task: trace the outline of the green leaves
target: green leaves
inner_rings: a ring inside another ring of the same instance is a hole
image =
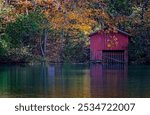
[[[15,22],[12,22],[7,25],[6,30],[6,35],[7,33],[10,38],[11,38],[11,42],[14,47],[20,47],[22,45],[29,45],[29,43],[32,39],[32,37],[40,32],[41,27],[40,25],[43,17],[42,16],[42,15],[34,13],[30,13],[29,15],[19,15],[16,20]]]
[[[124,15],[129,16],[132,12],[132,8],[129,0],[107,0],[109,7],[108,6],[108,11],[111,15],[115,16],[120,15]]]

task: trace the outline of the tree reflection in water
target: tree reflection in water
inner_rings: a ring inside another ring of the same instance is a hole
[[[138,65],[132,66],[128,66],[124,64],[92,64],[88,65],[80,64],[51,64],[49,65],[41,64],[39,65],[28,66],[26,65],[0,65],[0,97],[55,97],[55,98],[59,97],[63,98],[64,97],[68,98],[72,97],[105,97],[103,98],[110,97],[150,97],[150,66],[145,66]]]

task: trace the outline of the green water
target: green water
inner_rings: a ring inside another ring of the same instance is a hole
[[[105,97],[103,98],[110,97],[150,97],[150,66],[142,65],[134,65],[130,66],[124,65],[105,65],[97,64],[89,65],[77,64],[71,65],[67,64],[59,65],[50,64],[48,65],[36,65],[32,66],[26,65],[0,65],[0,97],[38,97],[67,97]]]

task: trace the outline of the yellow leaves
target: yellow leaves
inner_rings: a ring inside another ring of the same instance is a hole
[[[85,25],[78,24],[72,25],[70,24],[66,26],[65,25],[66,29],[70,28],[76,30],[78,30],[84,33],[84,34],[88,34],[91,30],[91,26],[87,25],[83,24]]]
[[[83,15],[80,14],[76,12],[71,11],[73,12],[67,12],[67,20],[69,21],[76,20],[76,22],[81,23],[82,23],[84,19],[84,21],[87,19],[84,18],[83,20]]]
[[[81,31],[86,34],[91,31],[91,27],[95,22],[91,19],[89,17],[88,12],[86,13],[82,11],[69,11],[71,12],[67,12],[67,17],[66,17],[68,22],[69,22],[67,26],[69,28],[77,29]]]
[[[24,7],[31,7],[32,5],[31,1],[25,0],[18,0],[16,1],[17,3],[16,4],[21,6]]]
[[[78,19],[79,17],[76,13],[72,12],[71,12],[67,13],[67,15],[69,20]]]
[[[42,6],[49,5],[51,5],[52,4],[54,0],[34,0],[35,4]]]
[[[103,19],[108,20],[109,18],[108,14],[106,12],[102,11],[100,12],[99,13],[99,17],[100,15]]]
[[[50,11],[46,10],[42,12],[44,13],[43,14],[47,17],[49,16],[49,12]]]
[[[1,9],[0,10],[0,14],[1,20],[3,24],[7,24],[7,23],[12,21],[15,20],[15,16],[13,15],[16,13],[12,12],[15,10],[11,7],[2,5]]]
[[[53,0],[44,0],[42,1],[46,4],[52,4]]]
[[[50,21],[52,24],[54,29],[60,29],[64,28],[64,18],[62,17],[55,17]]]
[[[34,2],[38,5],[42,5],[42,0],[34,0]]]
[[[94,13],[93,10],[93,9],[88,8],[88,6],[90,2],[86,0],[80,1],[76,1],[64,0],[66,1],[58,0],[32,0],[32,3],[31,0],[17,0],[16,4],[13,6],[17,6],[16,9],[16,13],[19,13],[28,14],[28,12],[30,12],[34,11],[35,7],[38,6],[41,8],[42,12],[51,24],[52,25],[54,29],[64,29],[66,30],[71,29],[75,29],[80,31],[86,34],[89,33],[92,27],[92,26],[96,24],[96,21],[91,18],[91,17],[95,15],[95,12],[97,13],[96,14],[105,18],[105,19],[109,17],[106,14],[100,10],[95,11]],[[101,2],[101,0],[97,0],[99,1],[94,1],[97,2]],[[71,8],[74,7],[76,8]]]
[[[59,12],[55,13],[54,17],[49,18],[50,23],[52,23],[53,27],[53,28],[58,29],[62,29],[66,30],[71,29],[78,30],[84,33],[84,34],[88,34],[91,30],[91,27],[93,23],[96,23],[88,17],[87,14],[81,13],[81,10],[80,12],[76,11],[69,11],[65,13],[61,12]]]
[[[63,0],[65,1],[59,0],[32,0],[32,3],[31,0],[17,0],[17,4],[15,5],[19,5],[16,8],[16,12],[20,14],[21,13],[26,14],[24,13],[28,14],[28,12],[33,12],[37,5],[38,6],[41,8],[42,12],[51,24],[52,25],[54,29],[60,30],[62,29],[66,30],[71,29],[78,30],[84,33],[84,34],[88,34],[91,30],[92,26],[97,24],[95,17],[99,17],[104,20],[108,23],[109,17],[109,15],[103,10],[105,9],[96,9],[89,7],[89,4],[91,4],[91,2],[95,3],[99,3],[98,4],[103,2],[103,0],[90,0],[92,1],[87,0],[72,1],[68,0]]]
[[[91,30],[91,26],[89,25],[80,25],[79,28],[86,36]]]

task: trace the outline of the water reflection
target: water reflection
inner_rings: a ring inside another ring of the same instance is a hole
[[[129,71],[128,74],[128,97],[137,97],[137,98],[141,97],[150,98],[150,66],[140,65],[142,66],[129,66],[128,71]]]
[[[52,64],[50,65],[28,66],[0,66],[0,97],[90,97],[90,82],[88,73],[86,74],[85,66],[79,67],[76,65],[56,65]]]
[[[92,89],[91,91],[92,97],[122,97],[126,96],[127,90],[126,86],[125,86],[127,83],[128,73],[127,69],[127,65],[121,64],[103,64],[105,65],[97,64],[93,64],[95,65],[91,65],[91,85]]]
[[[113,65],[104,64],[78,65],[71,65],[67,64],[59,65],[54,64],[46,65],[42,65],[30,66],[15,66],[11,65],[7,66],[0,66],[0,97],[150,97],[150,66],[129,66],[129,70],[127,65],[121,64],[111,64]]]

